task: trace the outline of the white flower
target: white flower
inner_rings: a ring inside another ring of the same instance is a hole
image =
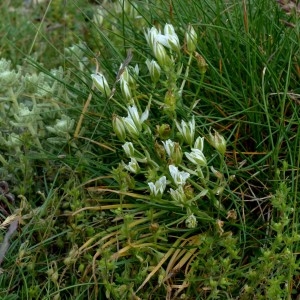
[[[133,106],[129,106],[127,110],[128,112],[128,116],[124,118],[123,119],[128,132],[134,136],[138,136],[140,132],[142,129],[142,123],[146,120],[148,119],[149,113],[149,107],[147,107],[140,117],[136,106],[134,104]]]
[[[186,196],[184,192],[183,187],[181,185],[175,190],[174,190],[171,188],[169,192],[170,192],[171,197],[177,206],[183,206],[185,204],[186,200]]]
[[[147,106],[145,110],[142,114],[141,118],[140,119],[141,124],[142,123],[148,119],[149,115],[149,107]]]
[[[168,156],[172,161],[173,164],[177,165],[181,163],[182,159],[182,152],[179,143],[173,142],[173,141],[169,139],[164,142],[163,140],[162,142],[164,146],[165,150],[168,155]]]
[[[155,27],[151,27],[153,28],[147,30],[147,32],[145,32],[145,37],[147,41],[147,42],[152,50],[154,55],[158,62],[161,67],[168,67],[171,63],[172,65],[172,61],[170,58],[167,54],[166,50],[163,45],[164,42],[168,48],[168,46],[170,46],[169,42],[166,42],[167,38],[158,31]],[[159,39],[160,40],[162,41],[160,43]]]
[[[177,38],[173,36],[168,36],[160,34],[156,37],[159,43],[168,48],[177,52],[181,51],[180,50],[180,46],[179,41],[177,36]]]
[[[155,27],[151,27],[153,28],[147,30],[147,32],[145,32],[145,37],[147,42],[152,49],[153,47],[153,46],[156,41],[156,36],[160,33]]]
[[[176,143],[170,140],[166,140],[165,143],[163,140],[164,147],[169,157],[170,158],[171,158],[173,164],[178,165],[181,163],[182,159],[182,153],[181,148],[179,144],[180,143]]]
[[[155,183],[151,182],[148,183],[148,185],[150,189],[151,194],[155,196],[162,196],[166,187],[167,181],[165,176],[160,177]]]
[[[147,120],[149,115],[149,111],[148,106],[145,110],[140,117],[136,106],[134,105],[128,107],[128,117],[131,117],[136,125],[139,126],[146,120]]]
[[[179,52],[180,50],[180,46],[179,39],[175,31],[174,27],[170,24],[166,24],[164,28],[164,35],[163,35],[159,33],[156,36],[157,41],[166,47],[174,51]]]
[[[131,158],[131,161],[127,164],[129,165],[127,165],[123,163],[124,168],[129,171],[136,174],[139,173],[140,169],[139,165],[136,159],[135,158]]]
[[[128,118],[129,117],[133,120],[135,124],[140,125],[141,121],[140,123],[140,117],[136,106],[134,104],[133,106],[129,106],[127,110],[128,114]]]
[[[161,69],[157,62],[155,60],[151,60],[151,61],[147,59],[146,62],[146,64],[148,68],[152,81],[155,83],[159,80],[161,71]]]
[[[169,170],[174,182],[177,186],[181,185],[185,185],[186,181],[190,176],[190,174],[188,173],[183,171],[179,171],[177,167],[173,165],[169,165]]]
[[[104,75],[100,73],[96,73],[98,74],[92,74],[91,76],[96,87],[100,92],[107,96],[111,94],[111,89],[110,89],[107,81]]]
[[[135,157],[134,156],[134,154],[135,150],[133,144],[130,142],[126,142],[123,146],[122,144],[122,149],[123,147],[124,151],[129,158]]]
[[[202,151],[198,149],[192,148],[192,152],[191,153],[185,152],[186,157],[193,163],[196,165],[202,166],[206,166],[207,164],[206,158],[205,157]]]
[[[176,120],[176,124],[177,128],[184,139],[190,146],[192,145],[194,141],[195,127],[195,121],[194,116],[191,121],[188,122],[188,123],[182,120],[181,122],[181,126]]]
[[[169,157],[173,157],[172,156],[174,152],[175,144],[176,143],[171,140],[169,139],[165,141],[162,141],[162,142],[164,146],[165,150]]]

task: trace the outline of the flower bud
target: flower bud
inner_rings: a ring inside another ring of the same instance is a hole
[[[164,68],[165,69],[169,67],[172,63],[172,62],[171,58],[167,55],[166,49],[164,48],[162,44],[160,44],[156,39],[153,45],[153,51],[154,55],[158,62],[160,66]]]
[[[93,22],[99,27],[101,27],[103,23],[104,19],[103,14],[103,10],[99,9],[96,9],[96,10],[93,16]]]
[[[51,276],[51,281],[56,284],[58,280],[59,276],[58,272],[56,270]]]
[[[196,49],[197,39],[197,34],[193,27],[189,24],[188,28],[185,34],[185,38],[187,50],[189,53],[193,53]]]
[[[185,221],[185,223],[187,227],[188,228],[193,229],[191,228],[196,228],[196,227],[198,223],[196,217],[195,218],[194,214],[190,214]]]
[[[178,53],[180,50],[180,46],[179,42],[178,37],[167,35],[158,34],[157,37],[156,36],[158,42],[164,46]]]
[[[223,225],[224,227],[224,221],[222,221],[218,219],[216,222],[216,228],[218,232],[220,235],[221,236],[224,232]]]
[[[125,79],[121,78],[120,81],[120,85],[122,94],[125,99],[126,99],[129,103],[132,98],[131,90],[128,83]]]
[[[173,26],[173,25],[166,23],[164,27],[164,33],[167,37],[168,35],[172,36],[176,36],[174,35],[178,36],[177,35]]]
[[[173,91],[172,90],[168,90],[166,93],[165,97],[164,102],[165,105],[164,110],[170,112],[174,112],[176,110],[176,106],[177,98]]]
[[[173,26],[174,25],[169,24],[165,24],[164,31],[164,35],[162,39],[162,44],[172,50],[178,53],[180,52],[180,44],[179,39],[177,35]],[[158,37],[158,41],[159,40],[161,36],[159,33]]]
[[[112,123],[113,129],[115,133],[120,141],[124,142],[126,138],[126,132],[124,123],[123,119],[118,116],[114,114],[113,116]]]
[[[172,158],[172,163],[174,163],[174,165],[178,165],[182,162],[182,158],[183,154],[180,146],[179,143],[175,143],[174,146],[173,155],[172,153],[171,160]]]
[[[152,233],[155,233],[159,230],[160,226],[158,223],[151,223],[149,227],[149,231]]]
[[[157,125],[156,127],[156,131],[158,135],[161,140],[165,140],[169,138],[171,133],[171,129],[169,124],[163,124],[161,125]]]
[[[210,131],[209,135],[210,137],[210,141],[213,147],[223,156],[225,155],[226,149],[226,142],[225,138],[216,131],[215,132],[214,136]]]
[[[166,153],[165,148],[156,141],[154,147],[155,150],[159,158],[164,161],[166,160]]]
[[[157,62],[155,60],[151,60],[151,61],[147,59],[146,62],[146,64],[148,68],[151,78],[151,79],[153,82],[154,83],[158,82],[158,81],[160,77],[161,69]]]
[[[210,168],[212,172],[219,180],[223,180],[224,178],[223,174],[215,169],[212,165]]]
[[[171,159],[171,163],[175,164],[173,165],[178,165],[181,163],[182,159],[182,152],[179,143],[173,142],[173,141],[169,139],[164,142],[162,142],[167,153],[169,158]]]
[[[231,220],[236,220],[237,218],[237,213],[235,209],[231,209],[233,210],[229,210],[227,213],[226,219]]]
[[[129,86],[135,86],[136,82],[133,76],[130,74],[129,69],[128,67],[125,67],[123,72],[121,76],[121,79],[125,80],[127,82]],[[138,76],[139,70],[138,66],[137,64],[135,68],[131,68],[132,73],[136,76]],[[123,63],[120,67],[120,70],[123,66]]]
[[[122,144],[122,149],[123,147],[125,154],[126,152],[127,157],[131,158],[134,157],[135,151],[133,144],[130,142],[126,142],[123,146]]]
[[[122,118],[122,119],[127,132],[128,132],[131,137],[136,138],[139,136],[140,132],[140,128],[137,127],[132,118],[128,117]]]
[[[187,201],[186,196],[183,187],[181,185],[175,190],[172,189],[172,188],[169,190],[171,197],[173,201],[176,206],[183,207],[187,206],[186,199]]]
[[[207,70],[208,65],[207,64],[204,58],[197,52],[195,52],[195,57],[197,61],[198,67],[200,71],[200,74],[205,74]]]
[[[55,300],[60,300],[61,298],[61,297],[60,293],[56,293],[53,297],[52,299]]]
[[[125,67],[123,72],[120,77],[120,81],[121,89],[123,95],[129,103],[132,98],[133,91],[136,90],[137,85],[136,81],[138,78],[139,72],[139,68],[137,64],[136,63],[135,67],[129,66],[130,67]],[[120,70],[123,66],[123,63],[120,68]]]
[[[147,32],[145,32],[145,37],[147,42],[149,46],[153,49],[153,46],[156,39],[156,37],[159,33],[159,32],[155,27],[151,27],[153,28],[147,30]]]
[[[216,196],[220,196],[223,192],[224,190],[224,186],[220,186],[216,188],[213,190],[213,192]]]
[[[187,199],[189,200],[194,198],[195,197],[194,188],[190,185],[185,185],[184,188],[184,194],[185,194]]]
[[[111,93],[111,89],[110,89],[106,79],[104,75],[100,73],[96,73],[98,74],[92,74],[91,76],[96,87],[100,92],[107,96],[109,96]]]

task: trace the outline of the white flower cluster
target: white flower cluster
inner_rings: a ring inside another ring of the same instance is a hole
[[[166,24],[164,28],[164,34],[161,33],[161,31],[156,29],[156,27],[153,27],[145,32],[145,36],[146,40],[152,51],[160,67],[166,68],[173,64],[172,58],[167,54],[166,48],[176,53],[180,53],[180,44],[179,39],[175,31],[174,27],[170,24]]]
[[[139,68],[128,66],[128,60],[122,64],[117,75],[116,83],[120,83],[120,89],[127,107],[127,117],[121,117],[113,114],[113,129],[119,140],[123,142],[123,149],[130,162],[121,164],[122,168],[133,174],[146,174],[151,198],[156,201],[163,201],[165,192],[169,184],[166,197],[170,199],[176,205],[187,210],[186,226],[190,228],[197,226],[197,220],[193,213],[193,206],[196,200],[207,195],[210,188],[206,184],[209,179],[206,175],[210,172],[207,159],[204,154],[204,137],[195,137],[195,118],[193,117],[188,121],[177,122],[175,112],[177,105],[181,100],[177,82],[182,71],[182,65],[178,59],[181,49],[179,39],[172,25],[166,23],[163,33],[155,27],[145,30],[145,38],[153,53],[155,59],[145,61],[154,87],[159,82],[162,70],[167,78],[166,92],[163,105],[164,110],[169,117],[175,117],[175,127],[178,131],[179,141],[175,141],[169,138],[170,126],[166,124],[157,127],[157,133],[163,144],[156,142],[155,146],[159,158],[164,161],[168,167],[164,174],[157,174],[162,171],[161,161],[157,163],[146,150],[148,145],[141,145],[141,137],[146,133],[151,134],[150,127],[144,122],[148,120],[151,100],[143,112],[136,97],[136,81],[139,74]],[[103,74],[98,73],[91,75],[95,85],[102,94],[111,99],[114,93]],[[185,34],[185,47],[191,58],[196,48],[197,35],[193,27],[189,26]],[[212,146],[216,148],[221,155],[225,155],[226,147],[226,140],[217,133],[215,135],[209,134],[209,140]],[[198,176],[199,184],[193,181],[194,176]],[[196,186],[199,191],[198,195],[193,195]],[[217,170],[211,169],[214,175],[219,175]],[[143,149],[142,153],[136,149],[135,145]],[[182,148],[186,149],[188,144],[189,151],[182,151]],[[146,171],[140,164],[146,164]]]
[[[187,208],[187,213],[186,226],[193,229],[197,224],[196,218],[191,211],[190,206],[193,200],[187,196],[186,188],[186,184],[191,175],[197,175],[202,182],[209,179],[203,177],[202,168],[205,168],[208,173],[207,160],[203,152],[204,148],[204,137],[197,137],[195,140],[195,122],[194,117],[189,122],[181,121],[181,123],[176,121],[176,126],[184,143],[189,144],[191,151],[189,152],[183,152],[188,161],[195,165],[196,171],[185,167],[186,171],[180,171],[179,166],[182,160],[182,152],[179,144],[169,139],[162,141],[163,146],[166,153],[171,162],[176,164],[169,164],[169,173],[176,188],[170,188],[169,191],[172,201],[176,205]],[[164,175],[155,182],[149,182],[150,194],[155,198],[160,198],[162,197],[168,183]],[[213,136],[210,132],[209,139],[212,146],[223,156],[226,150],[226,141],[221,135],[216,132]],[[211,166],[211,172],[215,175],[222,185],[216,187],[213,193],[218,196],[223,183],[223,175]],[[200,198],[208,194],[208,188],[205,183],[200,193],[195,197]]]

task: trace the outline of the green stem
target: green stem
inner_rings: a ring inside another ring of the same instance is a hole
[[[190,111],[192,111],[194,108],[195,107],[198,96],[199,93],[203,83],[204,77],[205,74],[203,73],[202,72],[200,82],[197,89],[194,100],[193,101],[190,107]]]
[[[179,95],[181,99],[182,97],[183,90],[189,74],[189,71],[193,55],[192,52],[189,57],[188,64],[185,72],[184,79],[182,82],[179,92]]]

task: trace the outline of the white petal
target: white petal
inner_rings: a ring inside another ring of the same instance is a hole
[[[177,167],[173,165],[169,165],[169,170],[172,177],[174,179],[176,178],[178,173],[178,169]]]
[[[166,181],[167,183],[166,178],[166,176],[162,176],[157,182],[161,193],[163,193],[166,187]]]
[[[132,119],[128,117],[124,118],[123,118],[125,125],[125,126],[127,130],[130,134],[136,135],[138,136],[140,132],[139,133],[139,129],[136,126],[136,125]]]
[[[165,150],[167,153],[169,157],[171,157],[174,151],[174,142],[171,140],[169,139],[164,142],[163,140],[162,142],[164,146]]]
[[[134,147],[132,143],[130,142],[126,142],[123,146],[122,144],[122,149],[123,147],[124,151],[128,157],[133,157],[134,153]]]
[[[170,48],[169,39],[167,36],[160,34],[159,33],[156,37],[156,41],[163,45],[164,46],[168,48]]]
[[[204,137],[200,137],[200,135],[196,140],[194,144],[194,148],[198,149],[202,151],[203,151],[204,145]]]
[[[173,26],[173,25],[167,23],[166,25],[165,23],[164,30],[164,34],[167,35],[176,35],[175,30]]]
[[[151,193],[156,195],[156,187],[153,182],[149,182],[148,185],[150,189],[150,191]]]
[[[140,124],[141,124],[148,119],[149,113],[149,109],[147,106],[144,112],[143,112],[141,117],[140,120]]]

